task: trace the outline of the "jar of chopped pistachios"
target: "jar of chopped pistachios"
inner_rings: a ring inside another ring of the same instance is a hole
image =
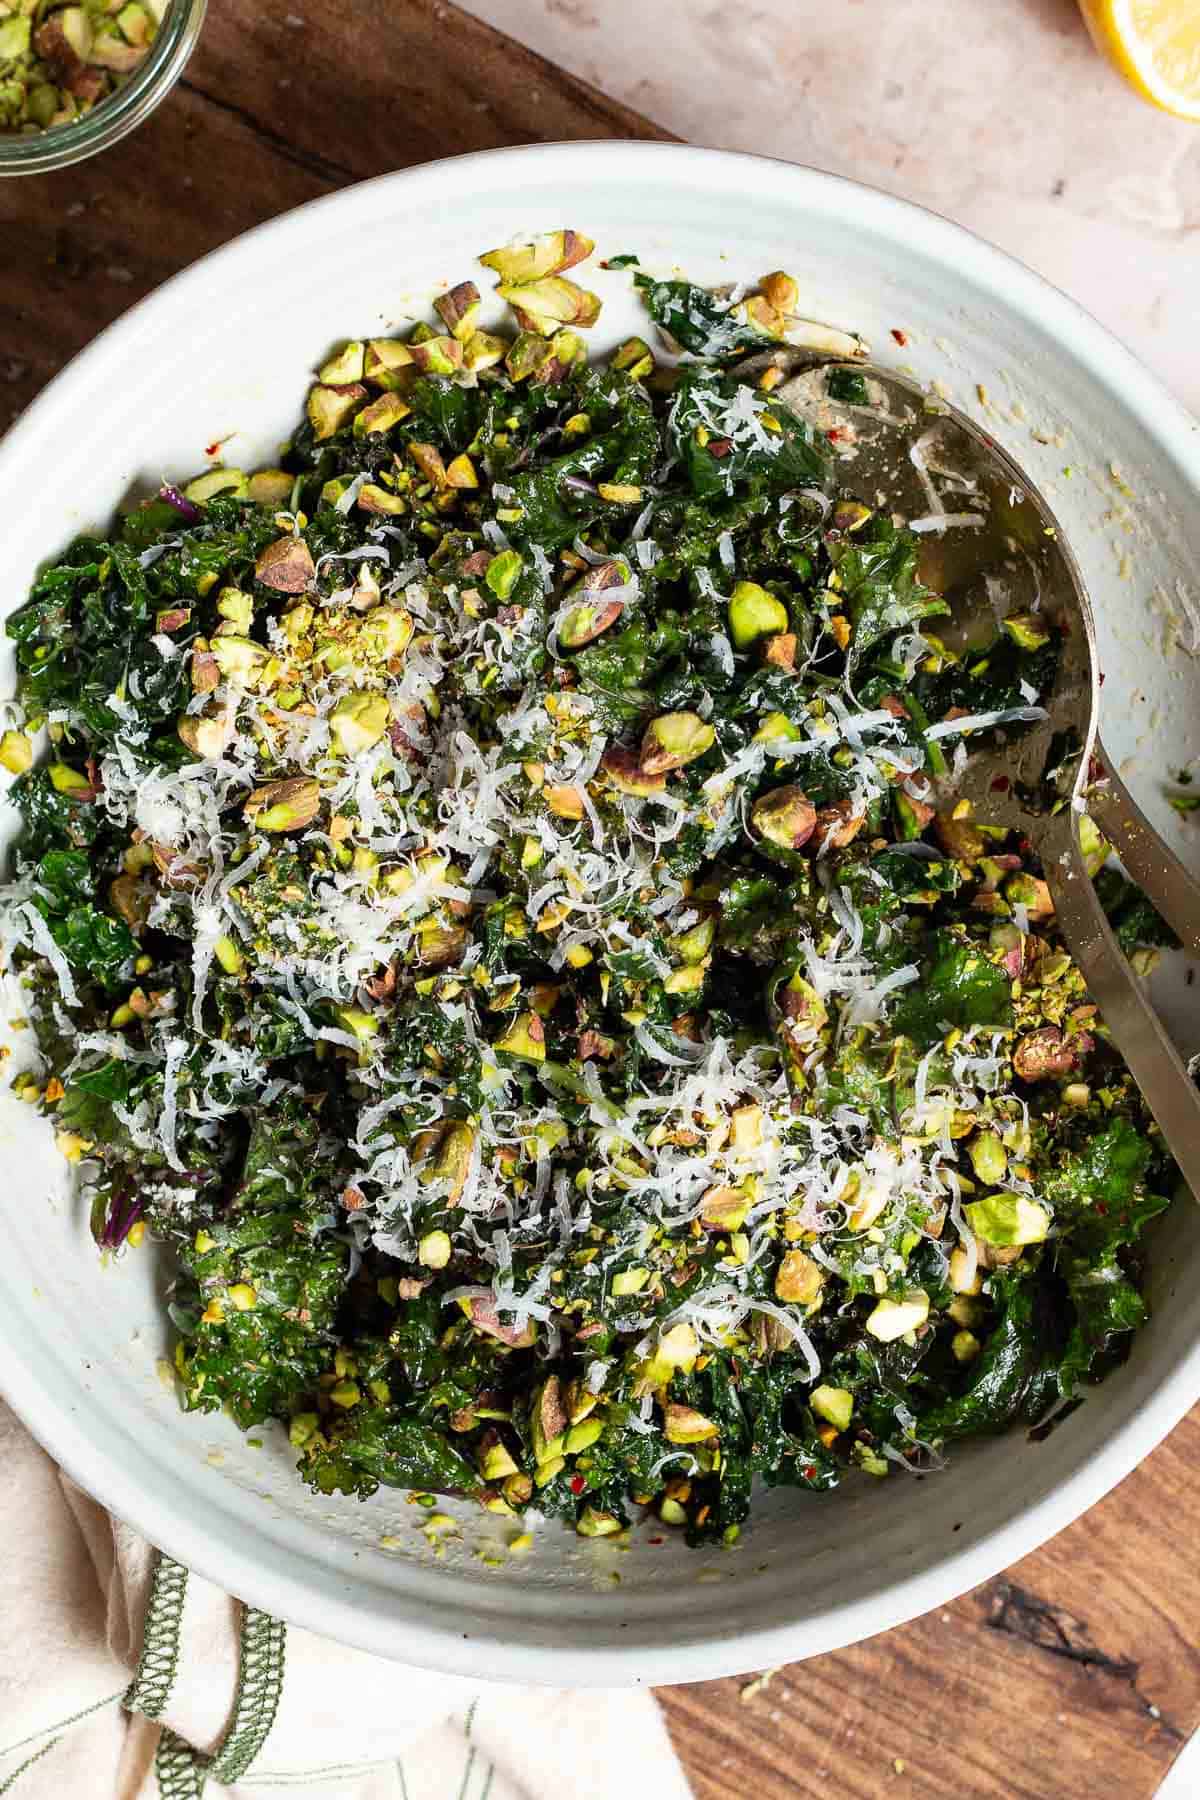
[[[83,159],[123,137],[157,105],[179,76],[194,45],[204,16],[206,0],[0,0],[0,174],[42,172]]]

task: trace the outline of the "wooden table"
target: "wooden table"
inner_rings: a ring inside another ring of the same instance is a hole
[[[671,1728],[699,1800],[819,1795],[856,1800],[896,1795],[968,1800],[1147,1800],[1200,1718],[1200,1508],[1200,1413],[1193,1415],[1118,1491],[1040,1553],[948,1608],[858,1647],[781,1670],[754,1692],[749,1677],[663,1692]],[[7,425],[57,369],[104,325],[173,272],[248,227],[310,198],[387,169],[470,150],[535,140],[669,135],[440,0],[322,0],[213,0],[200,47],[180,87],[142,129],[103,158],[56,175],[0,183],[0,428]]]

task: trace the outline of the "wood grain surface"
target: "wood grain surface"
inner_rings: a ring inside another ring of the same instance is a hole
[[[827,1796],[835,1800],[1094,1800],[1148,1800],[1200,1717],[1200,1484],[1200,1413],[1195,1414],[1110,1497],[1039,1553],[951,1606],[854,1648],[779,1670],[763,1685],[751,1677],[663,1691],[661,1699],[698,1800]],[[252,225],[311,198],[388,169],[469,150],[540,140],[668,134],[446,3],[412,0],[210,0],[209,20],[183,83],[144,127],[104,157],[57,175],[0,182],[0,429],[103,326],[173,272]]]

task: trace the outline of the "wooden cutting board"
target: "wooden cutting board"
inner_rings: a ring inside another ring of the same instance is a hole
[[[952,1800],[1147,1800],[1200,1718],[1200,1482],[1200,1413],[1193,1415],[1120,1489],[1042,1551],[948,1608],[852,1649],[784,1668],[756,1690],[746,1678],[663,1691],[662,1699],[698,1800],[918,1797]],[[667,138],[669,134],[441,0],[323,0],[210,0],[210,16],[183,83],[144,127],[103,157],[57,175],[0,182],[0,429],[102,327],[174,272],[240,232],[301,202],[385,170],[460,152],[529,141],[611,137]]]

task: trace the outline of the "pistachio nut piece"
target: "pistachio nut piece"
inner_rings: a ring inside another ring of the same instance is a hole
[[[253,686],[257,677],[269,660],[269,653],[254,640],[236,633],[225,631],[211,639],[210,654],[221,676],[235,685],[243,688]]]
[[[243,809],[245,815],[258,829],[270,832],[281,832],[302,829],[313,823],[319,814],[321,802],[319,782],[314,778],[296,777],[267,783],[253,791]]]
[[[799,850],[808,842],[816,826],[817,810],[801,788],[795,785],[787,785],[770,790],[755,801],[751,811],[752,829],[766,841],[786,850]]]
[[[442,454],[434,444],[424,441],[411,441],[408,446],[408,454],[424,478],[437,487],[445,486],[446,468]]]
[[[507,600],[515,587],[523,568],[523,560],[519,552],[508,548],[492,558],[488,565],[485,576],[486,585],[499,600]]]
[[[365,349],[363,378],[372,385],[386,389],[394,389],[408,379],[414,363],[413,353],[409,345],[398,339],[375,339],[368,342]]]
[[[1024,1246],[1044,1241],[1049,1231],[1050,1217],[1047,1209],[1038,1202],[1014,1193],[1000,1192],[969,1203],[963,1209],[971,1231],[984,1242],[997,1247]]]
[[[338,386],[360,382],[363,378],[365,363],[365,344],[360,341],[350,341],[323,363],[318,370],[318,381],[324,385]]]
[[[1025,1080],[1034,1081],[1056,1077],[1074,1072],[1079,1064],[1078,1048],[1064,1037],[1059,1027],[1049,1026],[1037,1029],[1019,1039],[1013,1050],[1013,1064],[1016,1074]]]
[[[715,1438],[720,1434],[717,1424],[694,1408],[675,1402],[668,1402],[664,1408],[664,1434],[669,1441],[680,1445],[702,1442]]]
[[[736,583],[731,593],[728,608],[728,617],[731,637],[735,648],[745,650],[764,637],[788,633],[789,617],[785,605],[760,584],[744,580]]]
[[[547,276],[559,275],[586,259],[594,250],[594,242],[582,234],[566,229],[543,236],[529,243],[492,250],[481,255],[478,260],[501,277],[502,281],[513,283],[528,283]]]
[[[450,376],[456,373],[463,366],[463,346],[453,335],[433,336],[422,342],[410,342],[409,348],[413,362],[422,373]]]
[[[449,1201],[456,1205],[464,1189],[475,1142],[475,1128],[466,1121],[451,1121],[443,1127],[419,1135],[413,1146],[414,1161],[418,1159],[418,1144],[428,1135],[432,1140],[425,1149],[419,1175],[422,1181],[442,1180],[449,1183]]]
[[[938,814],[934,820],[934,834],[941,848],[951,857],[970,862],[976,861],[983,855],[986,848],[986,841],[978,829],[965,818],[956,818],[948,814]]]
[[[610,746],[604,753],[600,766],[611,785],[620,792],[635,797],[646,797],[666,791],[666,780],[664,775],[655,775],[643,770],[634,753],[619,746]]]
[[[550,341],[550,356],[539,368],[531,378],[535,384],[554,384],[565,380],[574,365],[586,359],[587,348],[584,340],[574,330],[564,329],[556,333]]]
[[[294,484],[294,477],[281,469],[266,468],[255,472],[247,480],[246,496],[257,505],[273,508],[288,506]]]
[[[750,1208],[750,1197],[738,1187],[724,1186],[713,1186],[702,1196],[700,1218],[702,1225],[708,1230],[730,1232],[740,1230],[744,1224]]]
[[[359,437],[377,433],[385,433],[411,414],[411,409],[395,391],[386,391],[355,413],[353,424],[354,435]]]
[[[1021,649],[1032,651],[1042,648],[1050,641],[1051,632],[1049,624],[1044,616],[1027,612],[1009,614],[1001,622],[1002,628]]]
[[[21,732],[7,729],[0,738],[0,765],[14,775],[23,774],[31,768],[33,757],[33,746],[28,736]]]
[[[358,691],[341,696],[329,715],[331,741],[335,753],[350,757],[358,755],[369,749],[384,736],[390,721],[390,706],[386,695],[367,691]]]
[[[825,1271],[802,1249],[794,1249],[787,1252],[781,1260],[775,1276],[774,1291],[777,1298],[786,1302],[809,1305],[818,1299],[825,1281]]]
[[[557,276],[522,284],[504,283],[497,288],[498,295],[509,304],[521,329],[552,338],[562,325],[589,327],[599,319],[601,303],[598,297],[565,277]]]
[[[331,437],[349,421],[361,403],[367,399],[367,389],[361,382],[354,382],[337,386],[314,385],[307,396],[306,411],[316,441],[320,442]]]
[[[704,755],[715,742],[715,728],[694,712],[681,711],[662,715],[650,722],[643,737],[640,754],[640,766],[649,775],[659,775],[682,768]]]
[[[297,594],[305,591],[312,586],[315,579],[315,567],[311,553],[304,539],[288,535],[267,546],[258,557],[255,571],[257,579],[264,585],[283,593]]]
[[[779,312],[785,314],[794,313],[799,297],[799,288],[795,279],[783,271],[773,271],[762,278],[760,285],[761,292],[771,306]]]
[[[599,1510],[589,1505],[583,1508],[575,1527],[577,1534],[586,1537],[600,1537],[611,1536],[618,1533],[623,1529],[620,1520],[611,1513]]]
[[[546,1060],[545,1025],[535,1012],[530,1011],[520,1014],[511,1026],[495,1043],[495,1049],[530,1062],[540,1063]]]
[[[640,337],[631,337],[623,342],[612,355],[609,364],[611,368],[625,372],[632,379],[641,380],[653,372],[655,367],[655,358],[648,344]]]
[[[1007,1172],[1007,1154],[1000,1137],[995,1131],[980,1131],[968,1145],[968,1154],[976,1177],[985,1185],[994,1186],[1003,1181]]]
[[[480,486],[478,472],[470,457],[464,453],[453,458],[445,468],[444,477],[445,484],[452,489],[465,490],[474,490]]]
[[[504,359],[506,371],[514,382],[535,376],[553,357],[552,348],[545,338],[534,332],[523,329],[507,349]]]
[[[809,1404],[814,1413],[834,1426],[840,1432],[849,1428],[854,1408],[854,1396],[850,1390],[823,1384],[813,1389],[809,1397]]]
[[[866,1330],[880,1342],[893,1342],[924,1324],[928,1318],[930,1307],[928,1294],[919,1288],[906,1291],[901,1298],[882,1297],[865,1322]]]
[[[497,366],[504,358],[509,349],[509,341],[494,334],[476,330],[464,343],[463,368],[475,373]]]
[[[578,602],[567,611],[558,627],[558,641],[563,648],[570,650],[581,648],[591,642],[620,618],[625,606],[625,597],[606,600],[600,597],[610,589],[627,587],[632,578],[629,565],[622,560],[595,563],[571,590],[568,599],[579,596]]]
[[[247,478],[241,469],[219,467],[207,471],[186,484],[183,490],[184,497],[195,503],[204,504],[220,496],[239,497],[245,493],[248,485]]]
[[[402,496],[375,483],[366,483],[359,491],[354,505],[362,511],[378,515],[393,516],[404,514],[407,510],[407,502]]]
[[[458,284],[434,300],[434,306],[447,329],[454,338],[465,344],[474,335],[481,306],[480,294],[476,285],[469,280]]]
[[[182,742],[199,757],[208,760],[218,760],[233,739],[234,721],[230,713],[222,713],[214,718],[201,715],[184,715],[178,723],[177,734]]]
[[[561,1381],[557,1375],[551,1375],[534,1394],[530,1414],[531,1438],[535,1461],[540,1464],[561,1453],[563,1437],[569,1425],[569,1417],[564,1401]]]

